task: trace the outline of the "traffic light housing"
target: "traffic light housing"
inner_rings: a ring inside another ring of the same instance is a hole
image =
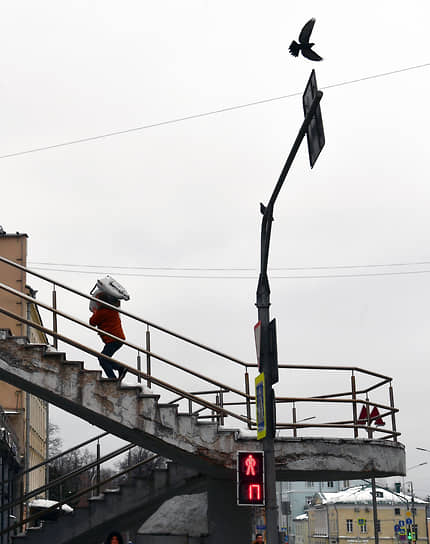
[[[407,530],[407,536],[408,542],[411,542],[413,537],[413,534],[410,527],[408,527]]]
[[[265,506],[265,501],[264,463],[264,453],[261,451],[239,451],[237,454],[237,504],[244,506]]]

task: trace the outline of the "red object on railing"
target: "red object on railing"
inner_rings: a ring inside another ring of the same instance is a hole
[[[374,406],[370,413],[370,417],[371,423],[374,421],[375,425],[379,426],[383,426],[386,424],[385,423],[380,415],[378,408]],[[366,404],[365,406],[364,404],[359,415],[358,422],[361,424],[367,424],[367,416],[368,412]]]

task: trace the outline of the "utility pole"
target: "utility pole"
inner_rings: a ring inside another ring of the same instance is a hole
[[[371,478],[372,492],[372,500],[373,514],[374,536],[374,540],[375,544],[379,544],[378,520],[377,513],[377,502],[376,485],[375,478]]]
[[[317,89],[315,73],[313,69],[303,97],[303,103],[305,114],[305,118],[290,152],[271,197],[267,206],[260,204],[260,210],[263,216],[261,230],[261,255],[259,279],[257,289],[256,303],[261,330],[260,361],[260,370],[264,375],[266,430],[263,440],[263,448],[265,461],[266,489],[266,530],[267,544],[279,544],[278,511],[276,497],[276,475],[274,443],[276,424],[276,414],[275,395],[273,386],[278,380],[277,354],[275,320],[270,323],[270,288],[267,273],[269,251],[274,205],[303,139],[307,134],[311,166],[312,168],[325,142],[319,105],[323,93]]]

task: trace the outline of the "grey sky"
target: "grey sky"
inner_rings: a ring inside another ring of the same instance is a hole
[[[282,362],[354,364],[393,376],[401,439],[407,446],[407,466],[429,461],[411,474],[418,494],[430,493],[430,455],[414,450],[418,446],[430,449],[425,430],[428,392],[430,265],[312,271],[311,267],[430,261],[429,238],[428,128],[430,120],[426,99],[430,90],[429,66],[341,86],[332,85],[428,63],[428,3],[424,1],[305,2],[209,1],[103,2],[3,2],[0,8],[0,105],[0,156],[303,91],[311,69],[315,68],[320,88],[327,87],[321,104],[327,143],[314,169],[310,171],[305,144],[301,149],[276,205],[270,259],[270,267],[309,267],[307,271],[272,271],[275,276],[427,271],[423,273],[342,278],[272,279],[272,316],[278,320],[279,357]],[[29,261],[122,266],[224,268],[255,268],[255,272],[221,272],[221,276],[248,275],[253,279],[201,279],[122,277],[109,268],[94,268],[117,276],[133,296],[126,309],[245,359],[255,358],[252,329],[256,319],[255,296],[260,224],[259,203],[268,200],[303,117],[300,95],[264,104],[100,140],[0,160],[3,193],[0,222],[6,230],[29,233]],[[317,64],[290,56],[287,47],[310,17],[317,17],[312,37],[325,61]],[[59,272],[57,278],[87,292],[97,276]],[[87,319],[87,308],[76,307],[76,313]]]

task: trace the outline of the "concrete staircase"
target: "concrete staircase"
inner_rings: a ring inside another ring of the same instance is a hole
[[[67,361],[64,353],[53,350],[45,345],[29,344],[25,338],[13,337],[6,330],[0,330],[0,379],[29,392],[115,435],[199,472],[221,479],[234,479],[236,468],[236,455],[238,450],[260,450],[262,445],[256,439],[254,433],[220,427],[215,423],[201,423],[195,416],[179,412],[176,405],[159,403],[160,397],[143,391],[140,386],[121,386],[117,381],[102,379],[100,371],[84,369],[82,362]],[[310,480],[353,479],[367,477],[381,477],[405,473],[405,459],[404,446],[398,442],[380,440],[333,438],[302,438],[282,437],[274,441],[278,480]]]
[[[104,490],[100,495],[90,498],[87,507],[81,507],[68,514],[64,514],[56,521],[42,521],[42,526],[29,528],[26,533],[13,537],[13,543],[32,544],[50,543],[55,544],[100,544],[112,529],[123,531],[130,529],[134,525],[139,526],[166,500],[176,495],[189,494],[202,491],[205,481],[205,477],[190,469],[184,468],[173,462],[167,462],[167,468],[155,468],[148,473],[144,473],[131,476],[117,487]]]

